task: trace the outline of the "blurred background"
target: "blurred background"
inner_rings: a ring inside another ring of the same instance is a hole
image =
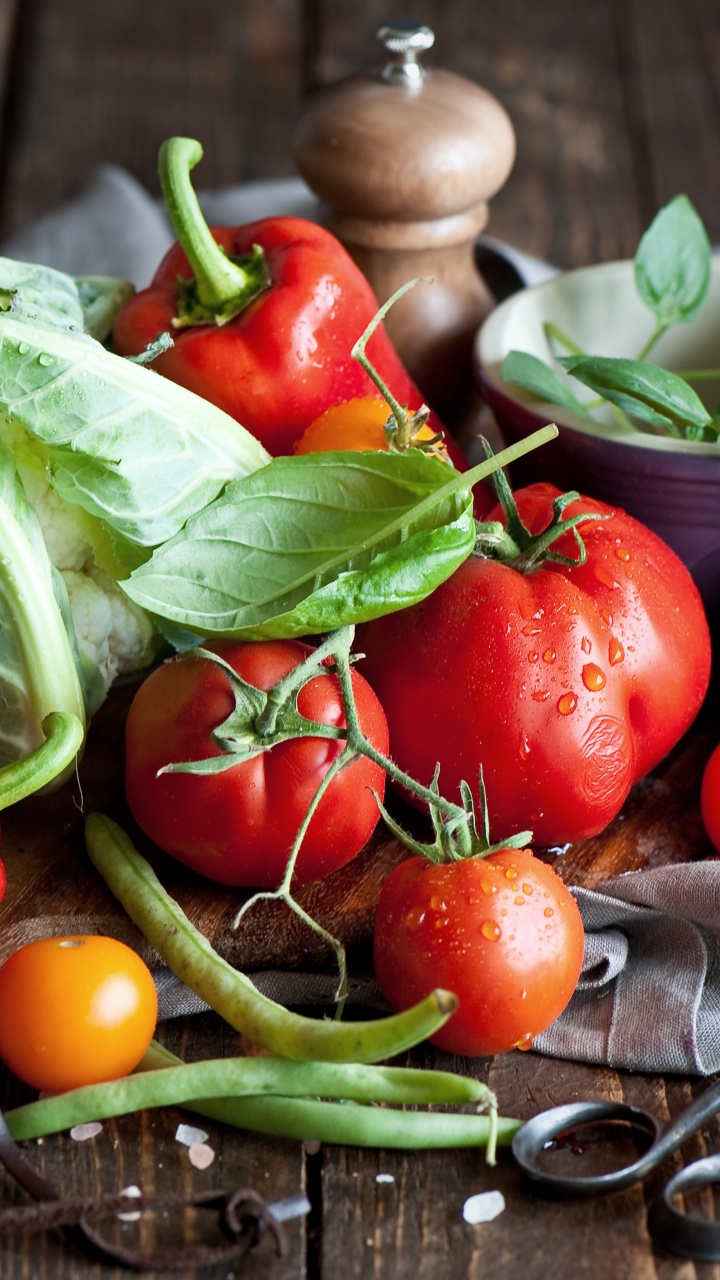
[[[288,142],[298,107],[315,89],[384,60],[374,33],[389,18],[408,16],[432,26],[437,41],[426,62],[464,75],[488,88],[508,110],[517,134],[517,161],[507,184],[492,201],[488,233],[563,267],[632,255],[640,233],[659,206],[682,189],[693,199],[714,241],[720,240],[720,5],[714,0],[507,0],[495,5],[477,0],[415,0],[411,12],[389,10],[386,0],[67,0],[0,0],[1,129],[0,138],[0,237],[5,237],[76,194],[100,163],[122,165],[157,195],[156,156],[159,143],[170,134],[188,134],[202,140],[206,155],[197,174],[198,186],[217,188],[247,180],[293,175]]]

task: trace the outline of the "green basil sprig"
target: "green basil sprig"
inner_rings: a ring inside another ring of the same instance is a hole
[[[571,355],[555,357],[560,367],[610,405],[617,422],[630,431],[637,428],[681,439],[716,442],[719,431],[718,419],[708,411],[688,381],[720,376],[720,370],[695,370],[685,376],[666,370],[646,359],[658,341],[672,325],[690,321],[698,314],[707,296],[711,269],[711,248],[702,221],[687,197],[680,194],[659,212],[641,239],[634,261],[634,282],[639,296],[655,318],[655,327],[635,359],[602,357],[587,354],[551,324],[544,326],[547,338],[562,345]],[[592,422],[597,400],[584,404],[551,365],[530,354],[513,350],[505,357],[502,367],[503,378],[547,403],[555,403]]]
[[[163,545],[121,585],[134,602],[172,625],[203,636],[221,635],[253,640],[314,634],[404,608],[420,600],[447,578],[472,551],[475,541],[471,486],[477,481],[558,433],[553,425],[463,474],[417,449],[403,453],[331,453],[275,458],[265,467],[229,485],[223,495],[189,520],[184,530]]]

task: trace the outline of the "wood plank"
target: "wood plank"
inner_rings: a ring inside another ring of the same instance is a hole
[[[635,48],[637,91],[643,110],[641,124],[654,206],[653,212],[681,191],[688,195],[697,208],[714,243],[720,242],[720,10],[713,0],[689,0],[680,5],[671,0],[633,0],[633,19],[626,28]]]
[[[212,12],[190,0],[148,5],[142,0],[126,0],[120,5],[88,5],[81,0],[27,0],[26,39],[19,53],[18,90],[5,143],[5,186],[2,201],[2,235],[6,235],[76,194],[98,165],[112,163],[124,166],[157,195],[156,158],[161,140],[175,133],[198,137],[206,148],[200,180],[206,188],[291,171],[286,142],[297,98],[300,69],[298,25],[294,7],[286,0],[270,0],[260,8],[247,0],[213,0]]]
[[[166,1108],[105,1121],[100,1135],[82,1143],[64,1133],[21,1144],[27,1161],[65,1196],[110,1193],[135,1184],[148,1194],[219,1189],[229,1194],[240,1188],[253,1188],[268,1202],[295,1195],[305,1189],[304,1153],[302,1143],[237,1131],[177,1108]],[[96,1262],[72,1249],[57,1232],[0,1236],[0,1276],[11,1280],[119,1280],[129,1274],[125,1268]],[[169,1214],[143,1217],[141,1226],[104,1224],[103,1231],[109,1241],[127,1248],[164,1248],[220,1240],[212,1215],[190,1208]],[[237,1037],[213,1015],[206,1015],[166,1025],[161,1033],[164,1042],[187,1061],[239,1053]],[[298,1280],[305,1275],[305,1220],[297,1219],[286,1224],[288,1255],[279,1261],[268,1239],[244,1265],[248,1274],[261,1280]],[[198,1125],[208,1134],[207,1141],[215,1153],[215,1160],[205,1171],[192,1168],[186,1147],[175,1139],[179,1123]],[[5,1108],[23,1102],[33,1096],[2,1073],[0,1080],[0,1101]],[[5,1172],[0,1170],[0,1207],[28,1201]],[[231,1275],[234,1268],[225,1266],[200,1273],[212,1280]],[[182,1280],[191,1280],[199,1273],[189,1267],[181,1272]],[[142,1271],[145,1280],[168,1272]]]

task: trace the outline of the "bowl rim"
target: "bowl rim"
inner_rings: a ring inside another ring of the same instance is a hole
[[[514,309],[526,302],[529,295],[536,297],[555,293],[568,279],[573,283],[583,277],[634,277],[634,261],[629,258],[573,268],[518,291],[492,309],[476,333],[473,350],[476,377],[483,393],[488,392],[489,403],[496,396],[516,405],[526,414],[537,416],[539,426],[554,422],[561,431],[568,431],[623,447],[641,448],[660,453],[684,453],[697,456],[720,457],[720,442],[684,440],[637,430],[628,432],[615,423],[592,422],[553,402],[541,400],[505,381],[500,374],[501,361],[511,348],[499,349],[498,331],[502,331]],[[711,281],[720,280],[720,254],[714,253],[711,262]],[[496,350],[487,357],[488,342],[494,344]]]

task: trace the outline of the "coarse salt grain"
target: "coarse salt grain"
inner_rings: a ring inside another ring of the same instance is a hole
[[[189,1147],[195,1144],[200,1144],[205,1143],[208,1137],[208,1133],[198,1128],[184,1124],[180,1124],[177,1128],[175,1137],[178,1142]]]
[[[505,1202],[504,1197],[500,1191],[495,1190],[474,1195],[468,1198],[463,1205],[463,1217],[465,1221],[473,1225],[493,1221],[505,1208]]]
[[[189,1146],[188,1154],[191,1164],[198,1169],[204,1169],[209,1167],[213,1162],[215,1158],[215,1152],[208,1144],[195,1142]]]
[[[120,1194],[130,1199],[136,1199],[141,1197],[142,1193],[140,1188],[136,1185],[131,1185],[122,1189]],[[131,1222],[139,1220],[141,1215],[139,1209],[134,1211],[122,1212],[117,1214],[118,1219],[124,1222]]]
[[[70,1131],[70,1137],[76,1141],[85,1141],[94,1138],[101,1132],[103,1127],[101,1123],[96,1121],[76,1125]]]

